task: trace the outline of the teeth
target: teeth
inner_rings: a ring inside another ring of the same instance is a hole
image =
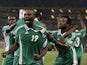
[[[30,21],[26,21],[26,23],[30,23]]]

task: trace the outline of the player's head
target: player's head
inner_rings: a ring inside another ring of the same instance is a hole
[[[32,27],[35,16],[35,12],[31,9],[27,9],[26,11],[25,9],[24,18],[24,19],[26,23],[29,27]]]
[[[58,23],[58,27],[61,28],[59,29],[66,28],[71,25],[71,19],[67,16],[62,16],[57,18]]]
[[[35,15],[34,11],[31,9],[26,9],[24,13],[24,20],[27,21],[34,21]]]
[[[8,23],[11,24],[15,23],[16,21],[16,17],[14,16],[8,16]]]

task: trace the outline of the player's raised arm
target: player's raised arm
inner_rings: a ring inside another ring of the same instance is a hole
[[[9,26],[6,30],[7,34],[8,33],[13,30],[13,29],[16,25],[16,23],[13,23],[13,24]]]
[[[64,39],[70,34],[75,31],[78,27],[79,26],[73,25],[75,26],[71,27],[71,29],[66,32],[61,38],[59,41],[63,43],[64,43]]]
[[[79,15],[78,14],[78,19],[80,23],[83,30],[86,30],[86,26],[81,16]]]

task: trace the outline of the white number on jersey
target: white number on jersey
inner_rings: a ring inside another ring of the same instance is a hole
[[[31,40],[32,42],[36,42],[38,39],[39,38],[38,35],[32,35],[32,39]]]
[[[80,38],[78,37],[76,37],[76,40],[75,47],[79,47],[80,43]]]

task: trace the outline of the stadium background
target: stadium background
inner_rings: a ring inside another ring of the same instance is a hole
[[[18,20],[19,16],[19,10],[22,9],[27,9],[29,8],[34,9],[35,12],[40,12],[40,13],[42,16],[42,22],[44,22],[49,30],[57,30],[57,24],[56,17],[60,15],[58,14],[64,15],[68,15],[72,20],[72,24],[76,24],[80,26],[78,27],[82,27],[79,25],[79,23],[77,19],[78,14],[80,14],[82,17],[87,27],[87,0],[0,0],[0,27],[1,27],[8,24],[7,22],[7,18],[9,15],[13,15],[17,17]],[[87,34],[84,39],[84,50],[87,49],[87,43],[86,45],[87,41]],[[3,37],[0,29],[0,40],[3,41],[2,39]],[[0,47],[3,47],[3,45],[4,44],[0,43]]]

